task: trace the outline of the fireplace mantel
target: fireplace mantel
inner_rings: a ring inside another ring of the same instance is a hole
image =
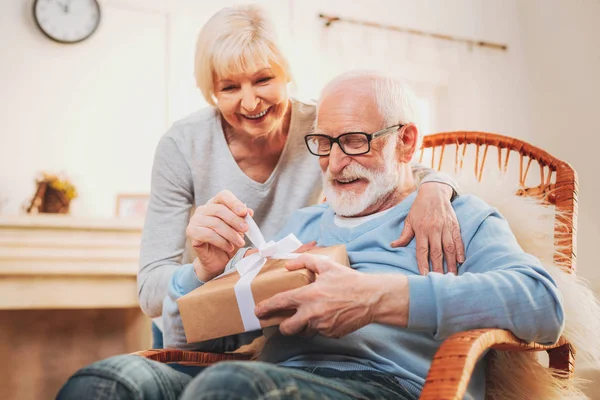
[[[82,218],[65,215],[38,214],[38,215],[0,216],[0,309],[46,309],[125,308],[138,307],[136,277],[138,269],[139,249],[143,221],[136,219],[102,219]]]
[[[0,385],[3,389],[2,398],[24,399],[54,398],[60,387],[76,370],[95,361],[116,355],[150,348],[150,321],[141,311],[138,304],[136,276],[138,269],[139,249],[143,220],[81,218],[65,215],[39,215],[0,216],[0,327],[0,352],[4,358],[0,368]]]

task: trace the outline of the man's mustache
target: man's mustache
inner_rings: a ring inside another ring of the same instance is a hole
[[[353,162],[344,168],[339,174],[333,175],[328,167],[325,173],[327,181],[331,183],[337,180],[346,180],[365,179],[370,181],[374,178],[374,173],[361,165]]]

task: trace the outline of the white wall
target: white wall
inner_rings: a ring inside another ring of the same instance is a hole
[[[600,255],[597,250],[600,239],[600,214],[598,203],[600,196],[600,186],[598,156],[600,140],[600,102],[598,98],[600,91],[600,25],[598,21],[600,14],[600,0],[529,0],[520,3],[520,12],[523,42],[526,52],[526,69],[528,80],[521,90],[531,96],[530,130],[523,137],[543,147],[556,156],[571,163],[579,174],[578,273],[590,280],[600,294]]]
[[[2,89],[0,93],[0,118],[2,124],[0,140],[0,198],[9,197],[4,212],[17,213],[23,203],[30,199],[34,190],[34,178],[39,171],[66,172],[77,185],[81,196],[72,204],[75,215],[110,216],[114,214],[115,198],[117,192],[143,192],[148,190],[149,170],[156,142],[166,125],[166,64],[164,55],[166,46],[166,18],[161,13],[109,3],[102,8],[103,17],[99,31],[87,41],[77,45],[63,45],[50,41],[38,31],[33,22],[30,1],[0,1],[0,36]]]
[[[306,0],[294,2],[293,14],[295,43],[299,48],[293,52],[297,76],[305,96],[314,96],[325,81],[338,72],[338,67],[380,68],[383,61],[396,63],[393,72],[420,86],[429,86],[445,94],[445,106],[439,112],[435,131],[464,129],[505,132],[518,136],[527,130],[527,96],[514,96],[515,88],[525,80],[523,49],[519,36],[516,1],[498,1],[464,0],[449,2],[442,0],[413,1],[405,0],[389,0],[353,3],[342,0]],[[323,23],[315,17],[319,12],[459,37],[508,44],[509,52],[477,48],[471,51],[465,46],[395,32],[387,33],[385,39],[394,45],[382,49],[379,43],[370,41],[368,36],[376,33],[365,28],[339,23],[332,26],[331,31],[342,30],[349,36],[339,44],[347,50],[357,46],[370,55],[366,58],[344,59],[343,64],[333,68],[327,64],[339,57],[334,47],[324,48],[328,33],[322,29]],[[363,32],[362,37],[357,37],[356,32]]]

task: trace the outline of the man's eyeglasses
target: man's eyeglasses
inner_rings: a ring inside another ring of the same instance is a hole
[[[371,148],[371,141],[401,128],[406,125],[397,124],[370,134],[362,132],[351,132],[342,134],[335,138],[321,134],[310,134],[305,136],[305,141],[310,153],[316,156],[328,156],[334,143],[337,143],[342,151],[348,155],[360,155],[368,153]]]

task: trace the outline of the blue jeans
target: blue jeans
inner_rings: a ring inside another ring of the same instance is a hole
[[[332,400],[353,399],[381,399],[410,400],[418,398],[410,394],[398,383],[394,376],[368,371],[339,371],[328,368],[287,368],[260,362],[223,362],[207,368],[194,377],[176,370],[167,365],[152,361],[133,355],[121,355],[95,363],[78,371],[67,381],[57,396],[57,400],[84,399],[134,399],[138,400],[179,399],[242,400],[267,399],[272,400],[295,399],[328,399]]]

